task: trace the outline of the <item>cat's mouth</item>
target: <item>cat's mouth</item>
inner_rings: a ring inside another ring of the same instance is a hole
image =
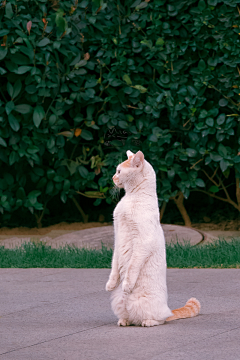
[[[119,181],[115,179],[116,180],[113,179],[114,184],[118,187],[123,185],[121,184],[123,183],[119,183]]]

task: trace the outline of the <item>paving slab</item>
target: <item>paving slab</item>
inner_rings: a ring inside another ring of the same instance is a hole
[[[166,360],[238,360],[240,351],[240,325],[239,316],[240,294],[240,269],[168,269],[167,276],[170,309],[182,306],[190,297],[195,296],[201,303],[202,307],[200,315],[194,318],[178,320],[154,328],[144,328],[136,326],[124,327],[117,327],[117,320],[111,310],[109,295],[104,289],[110,270],[106,269],[0,269],[0,359],[7,360],[118,360],[126,359],[135,360]]]
[[[114,243],[114,230],[113,226],[104,226],[96,228],[98,227],[71,232],[67,232],[61,236],[55,237],[45,236],[44,238],[40,238],[35,236],[29,237],[11,237],[0,241],[0,245],[5,246],[5,248],[12,248],[21,246],[22,243],[33,241],[42,241],[49,245],[53,248],[58,248],[67,245],[75,246],[81,248],[83,247],[88,248],[92,248],[99,249],[102,247],[102,243],[106,246],[112,248]],[[190,242],[191,245],[195,245],[201,242],[206,238],[205,234],[194,229],[182,226],[165,224],[162,225],[163,229],[165,235],[166,243],[175,243],[178,241],[179,243]]]

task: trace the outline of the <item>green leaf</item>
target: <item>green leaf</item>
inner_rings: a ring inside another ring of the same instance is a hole
[[[37,128],[40,126],[41,122],[45,115],[45,112],[42,106],[39,105],[34,108],[33,116],[33,120],[34,124]]]
[[[221,156],[217,154],[210,153],[210,157],[212,160],[217,162],[222,160],[222,156]]]
[[[40,151],[39,147],[35,145],[31,145],[27,148],[27,152],[30,154],[34,154]]]
[[[197,155],[197,151],[196,150],[191,148],[187,148],[186,151],[188,156],[191,157],[195,157]]]
[[[0,60],[3,60],[7,54],[7,51],[9,50],[5,49],[1,49],[0,47]]]
[[[54,170],[52,169],[48,169],[47,171],[47,175],[48,179],[52,180],[55,176],[56,174]]]
[[[155,45],[158,46],[163,46],[164,45],[164,41],[163,38],[158,38]]]
[[[219,106],[222,106],[223,107],[227,105],[228,104],[228,100],[224,98],[223,98],[219,100]]]
[[[67,199],[67,196],[64,191],[62,191],[60,197],[63,203],[66,203]]]
[[[54,189],[54,185],[52,181],[49,181],[46,188],[46,194],[51,194],[52,193]]]
[[[96,201],[92,204],[95,206],[97,206],[101,204],[102,200],[103,199],[100,198],[96,199]]]
[[[126,129],[128,127],[128,123],[125,121],[118,121],[119,128],[120,126],[121,128]]]
[[[9,123],[12,129],[16,132],[20,129],[20,126],[18,120],[11,114],[10,113],[8,117]]]
[[[215,58],[209,58],[207,62],[208,62],[208,65],[213,67],[217,66],[218,62],[218,58],[217,57]]]
[[[93,140],[93,136],[91,132],[87,130],[83,129],[80,135],[83,139],[88,140],[88,141]]]
[[[63,32],[65,32],[67,28],[67,22],[63,16],[65,15],[63,10],[61,8],[57,10],[56,15],[55,21],[58,29],[58,31]]]
[[[168,74],[162,74],[160,77],[161,82],[165,84],[169,83],[170,82],[170,78]]]
[[[123,77],[123,80],[128,84],[126,85],[131,85],[132,83],[131,79],[130,78],[126,73]]]
[[[196,185],[200,187],[205,187],[205,184],[203,180],[199,178],[197,178],[196,181]]]
[[[26,114],[31,113],[32,109],[32,107],[30,105],[26,104],[22,104],[20,105],[16,105],[14,109],[16,111],[22,114]]]
[[[7,84],[7,89],[8,93],[12,99],[13,95],[13,87],[9,81]]]
[[[48,40],[50,39],[46,37],[44,38],[37,43],[38,48],[39,47],[43,47],[47,45],[52,41]]]
[[[187,86],[187,89],[190,94],[190,95],[195,96],[199,95],[198,94],[198,93],[194,87],[192,86]]]
[[[227,149],[226,148],[223,144],[219,144],[218,149],[219,154],[223,157],[226,157],[228,153]]]
[[[13,102],[14,101],[9,101],[11,102],[6,103],[6,106],[5,109],[8,116],[10,114],[12,110],[16,108]]]
[[[18,152],[12,151],[9,157],[9,165],[12,166],[19,158],[18,154],[16,153]]]
[[[133,3],[130,7],[133,8],[131,7],[135,7],[141,3],[141,0],[137,0],[134,2]]]
[[[136,10],[139,10],[144,8],[148,6],[148,3],[144,1],[145,2],[141,2],[138,6],[137,4]]]
[[[202,59],[201,59],[198,64],[198,68],[200,71],[204,71],[206,68],[206,64],[204,60]]]
[[[222,159],[220,162],[220,167],[223,173],[224,172],[227,170],[229,164],[228,161],[226,161]]]
[[[217,123],[218,125],[222,125],[225,121],[225,116],[226,118],[225,114],[220,114],[217,118]]]
[[[83,166],[81,164],[78,168],[79,173],[83,178],[87,178],[88,174],[88,170]]]
[[[13,93],[12,98],[14,99],[18,96],[20,92],[22,87],[22,84],[19,78],[15,83],[13,89]]]
[[[200,0],[198,4],[198,6],[199,10],[203,11],[206,7],[205,1],[204,0]]]
[[[7,144],[5,140],[1,137],[0,138],[0,145],[6,147],[7,147]]]
[[[64,181],[63,189],[65,192],[69,191],[71,184],[71,182],[67,179],[65,180]]]
[[[87,63],[87,61],[86,60],[82,60],[76,64],[75,67],[77,69],[80,67],[82,67],[86,65]]]
[[[31,199],[37,198],[40,194],[41,196],[41,191],[39,190],[35,190],[31,191],[28,195],[28,198]]]
[[[32,69],[32,67],[30,66],[21,66],[14,72],[18,74],[20,74],[18,75],[24,74]]]
[[[219,0],[208,0],[208,4],[211,6],[215,6],[214,7],[217,5],[218,1]]]
[[[5,17],[9,19],[11,19],[13,17],[13,13],[12,6],[10,2],[7,2],[6,6],[5,7]]]
[[[4,75],[7,71],[1,67],[0,68],[0,75]]]
[[[65,180],[64,179],[62,176],[58,175],[56,175],[53,179],[55,182],[60,183]]]
[[[173,179],[175,175],[175,171],[173,167],[172,169],[170,169],[167,173],[169,179],[172,180]]]
[[[210,187],[208,191],[214,193],[215,193],[219,192],[219,188],[216,186],[214,185]]]
[[[9,34],[9,30],[7,29],[4,29],[0,30],[0,37],[2,37],[8,34]]]
[[[201,110],[200,113],[199,117],[200,119],[205,118],[207,117],[208,113],[205,109],[203,110]]]
[[[157,136],[153,134],[151,134],[150,136],[149,134],[148,140],[152,142],[157,142],[158,140]]]
[[[159,170],[166,172],[168,171],[167,166],[161,165],[160,167],[159,165]]]
[[[134,88],[138,90],[142,93],[143,93],[147,92],[147,88],[144,87],[140,85],[134,85],[136,86],[131,86]]]
[[[211,127],[215,126],[214,125],[214,119],[209,117],[209,118],[206,119],[206,124]]]

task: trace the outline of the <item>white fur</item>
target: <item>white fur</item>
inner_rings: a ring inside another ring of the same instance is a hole
[[[151,165],[145,160],[143,155],[140,151],[135,155],[129,151],[126,153],[131,160],[131,167],[124,167],[124,163],[118,165],[116,173],[113,178],[115,183],[120,187],[124,187],[125,191],[125,195],[117,205],[114,211],[114,222],[115,244],[112,262],[112,268],[109,279],[106,285],[106,291],[113,291],[111,296],[112,304],[112,310],[119,319],[118,325],[124,326],[132,324],[146,326],[161,325],[172,313],[167,304],[166,267],[166,261],[165,240],[163,232],[159,219],[159,215],[158,200],[156,190],[156,177],[155,172]]]

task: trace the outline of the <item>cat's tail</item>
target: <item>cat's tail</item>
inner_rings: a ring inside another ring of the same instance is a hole
[[[167,318],[166,321],[171,321],[176,319],[180,319],[193,317],[198,315],[200,311],[201,306],[199,301],[195,298],[190,298],[185,305],[185,306],[182,307],[174,310],[172,310],[173,315]]]

